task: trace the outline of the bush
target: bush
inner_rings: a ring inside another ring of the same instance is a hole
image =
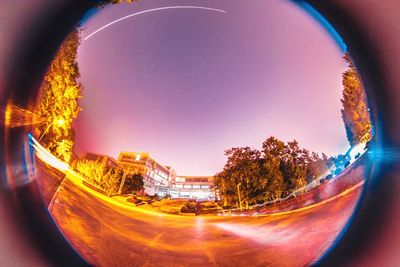
[[[196,204],[191,203],[193,202],[188,202],[181,208],[180,212],[183,213],[196,213],[197,209],[196,208]]]
[[[144,203],[144,201],[139,199],[136,199],[135,201],[135,205],[145,204]]]

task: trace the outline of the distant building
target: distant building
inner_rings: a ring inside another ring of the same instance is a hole
[[[214,178],[213,176],[177,176],[170,189],[170,193],[173,198],[186,198],[207,199],[215,199],[213,188],[213,184]]]
[[[154,194],[164,195],[168,190],[171,184],[172,180],[176,176],[176,172],[170,167],[166,167],[162,165],[149,155],[149,153],[135,152],[121,152],[119,156],[118,161],[119,165],[129,174],[140,174],[143,176],[145,191],[146,193],[151,195]]]
[[[95,153],[86,152],[81,159],[82,160],[94,161],[99,162],[102,166],[106,166],[112,168],[124,170],[125,175],[140,174],[143,176],[144,186],[144,192],[150,195],[157,194],[161,196],[168,194],[173,198],[187,198],[210,199],[214,199],[213,182],[214,178],[211,176],[178,176],[176,172],[172,167],[161,165],[158,161],[151,157],[149,153],[135,152],[121,152],[118,158],[118,161],[109,156]]]

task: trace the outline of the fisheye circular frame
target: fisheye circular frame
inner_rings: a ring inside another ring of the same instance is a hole
[[[367,93],[375,126],[375,145],[373,157],[374,164],[372,177],[366,183],[363,195],[351,221],[331,249],[325,254],[317,264],[329,266],[333,265],[360,264],[375,265],[379,263],[384,265],[398,263],[397,249],[400,244],[400,230],[395,224],[400,217],[400,182],[398,178],[400,168],[398,151],[400,147],[400,130],[397,123],[400,119],[400,75],[400,26],[397,18],[400,11],[400,7],[395,0],[376,1],[372,0],[359,1],[337,0],[311,0],[305,1],[317,10],[331,23],[346,42],[349,50],[361,74]],[[2,20],[1,31],[3,35],[0,51],[0,89],[0,99],[2,108],[11,102],[23,107],[28,106],[30,101],[36,94],[50,60],[65,37],[87,11],[97,5],[96,1],[66,1],[32,0],[5,4],[2,8]],[[42,202],[36,184],[30,180],[25,166],[30,166],[25,160],[26,128],[6,128],[3,123],[0,136],[3,149],[0,155],[1,173],[0,213],[3,219],[0,225],[3,236],[0,246],[5,256],[5,263],[32,263],[36,265],[79,266],[87,263],[74,251],[59,233]],[[2,112],[2,122],[6,119]]]

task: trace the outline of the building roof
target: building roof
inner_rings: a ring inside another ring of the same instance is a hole
[[[93,160],[104,160],[102,159],[106,158],[114,163],[118,165],[118,161],[112,157],[111,156],[95,153],[89,152],[85,152],[83,156],[82,155],[82,159]]]

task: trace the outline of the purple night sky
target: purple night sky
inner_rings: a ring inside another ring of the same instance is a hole
[[[201,1],[183,0],[146,0],[135,3],[111,6],[97,13],[84,25],[78,58],[84,89],[84,97],[80,102],[83,109],[76,123],[76,141],[78,154],[87,151],[105,154],[118,158],[119,151],[139,151],[148,152],[162,163],[174,167],[180,175],[212,175],[221,170],[226,160],[223,150],[237,146],[248,146],[260,149],[262,143],[268,136],[273,135],[284,141],[298,140],[302,147],[332,155],[345,151],[348,146],[340,113],[341,75],[346,66],[341,57],[343,53],[321,26],[303,10],[288,1],[276,0],[257,0],[251,1],[235,0],[205,0]],[[226,13],[197,9],[174,9],[151,12],[126,19],[103,30],[84,41],[86,36],[108,23],[133,13],[154,8],[181,5],[193,5],[226,10]]]

